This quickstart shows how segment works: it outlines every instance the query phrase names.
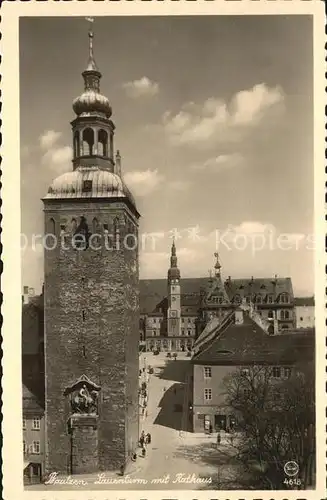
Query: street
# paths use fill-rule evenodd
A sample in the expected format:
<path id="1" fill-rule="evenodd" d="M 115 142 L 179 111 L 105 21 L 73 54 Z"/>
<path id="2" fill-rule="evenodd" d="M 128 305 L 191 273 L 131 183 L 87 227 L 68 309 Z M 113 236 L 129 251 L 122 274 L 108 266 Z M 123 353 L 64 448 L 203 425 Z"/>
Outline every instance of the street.
<path id="1" fill-rule="evenodd" d="M 154 373 L 148 376 L 143 373 L 140 382 L 147 379 L 147 414 L 142 415 L 142 409 L 140 413 L 140 431 L 151 434 L 151 443 L 146 448 L 146 456 L 142 458 L 141 447 L 137 451 L 137 459 L 129 465 L 123 478 L 116 472 L 106 472 L 99 474 L 73 476 L 85 481 L 86 485 L 79 485 L 78 489 L 104 490 L 123 489 L 132 489 L 136 490 L 147 489 L 157 490 L 164 489 L 192 490 L 197 489 L 221 489 L 218 483 L 223 481 L 236 486 L 235 479 L 240 472 L 239 465 L 233 462 L 233 457 L 228 446 L 222 443 L 217 451 L 216 435 L 194 434 L 189 431 L 189 423 L 188 408 L 190 399 L 189 372 L 189 360 L 184 353 L 179 353 L 177 360 L 167 359 L 164 352 L 156 356 L 151 353 L 141 353 L 140 358 L 140 369 L 153 367 Z M 67 483 L 60 484 L 37 485 L 29 486 L 27 490 L 33 490 L 46 488 L 52 490 L 69 490 L 77 488 Z"/>

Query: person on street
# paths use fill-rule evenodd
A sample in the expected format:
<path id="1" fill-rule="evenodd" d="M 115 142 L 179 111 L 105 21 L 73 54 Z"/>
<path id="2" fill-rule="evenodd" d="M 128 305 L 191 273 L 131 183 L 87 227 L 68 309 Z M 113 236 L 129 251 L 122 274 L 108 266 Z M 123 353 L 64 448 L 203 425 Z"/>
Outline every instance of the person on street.
<path id="1" fill-rule="evenodd" d="M 120 468 L 120 472 L 121 476 L 124 476 L 125 469 L 125 465 L 123 463 Z"/>
<path id="2" fill-rule="evenodd" d="M 146 436 L 147 442 L 147 444 L 150 444 L 151 442 L 151 434 L 149 433 L 148 432 Z"/>
<path id="3" fill-rule="evenodd" d="M 218 448 L 221 443 L 221 436 L 220 432 L 218 432 L 217 437 L 217 446 Z"/>
<path id="4" fill-rule="evenodd" d="M 140 447 L 143 448 L 145 439 L 145 436 L 144 431 L 142 431 L 139 442 L 140 442 Z M 144 411 L 144 408 L 143 409 Z"/>
<path id="5" fill-rule="evenodd" d="M 145 458 L 146 454 L 146 449 L 144 445 L 143 444 L 142 451 L 142 457 Z"/>

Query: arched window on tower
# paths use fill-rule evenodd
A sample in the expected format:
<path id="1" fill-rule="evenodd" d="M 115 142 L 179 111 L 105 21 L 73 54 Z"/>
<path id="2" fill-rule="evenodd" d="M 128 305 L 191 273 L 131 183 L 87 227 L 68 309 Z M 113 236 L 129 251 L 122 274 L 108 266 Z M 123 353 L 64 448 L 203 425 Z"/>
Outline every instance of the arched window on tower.
<path id="1" fill-rule="evenodd" d="M 49 223 L 49 234 L 50 234 L 54 235 L 55 233 L 56 228 L 55 226 L 55 222 L 53 218 L 50 218 Z"/>
<path id="2" fill-rule="evenodd" d="M 93 155 L 94 141 L 94 133 L 93 129 L 89 128 L 87 128 L 83 130 L 82 138 L 83 144 L 83 154 L 84 156 L 88 156 Z"/>
<path id="3" fill-rule="evenodd" d="M 77 228 L 77 222 L 75 218 L 72 218 L 71 223 L 71 230 L 72 234 L 75 234 L 75 232 Z"/>
<path id="4" fill-rule="evenodd" d="M 79 156 L 80 154 L 80 140 L 79 131 L 75 131 L 74 136 L 74 156 L 75 158 Z"/>
<path id="5" fill-rule="evenodd" d="M 97 233 L 98 229 L 98 222 L 97 218 L 93 218 L 92 225 L 92 231 L 93 235 L 95 233 Z"/>
<path id="6" fill-rule="evenodd" d="M 99 155 L 104 157 L 108 157 L 108 135 L 106 131 L 102 129 L 98 131 L 98 153 Z"/>

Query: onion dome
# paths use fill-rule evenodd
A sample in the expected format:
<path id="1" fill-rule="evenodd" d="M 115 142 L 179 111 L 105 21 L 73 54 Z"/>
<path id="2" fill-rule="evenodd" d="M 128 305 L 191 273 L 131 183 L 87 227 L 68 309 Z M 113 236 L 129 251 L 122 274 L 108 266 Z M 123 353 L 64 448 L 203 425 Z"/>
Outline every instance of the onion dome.
<path id="1" fill-rule="evenodd" d="M 112 114 L 112 109 L 108 98 L 104 96 L 100 93 L 100 80 L 102 75 L 98 69 L 94 58 L 93 49 L 93 33 L 90 29 L 89 34 L 89 57 L 87 66 L 85 70 L 82 74 L 84 81 L 84 90 L 83 94 L 76 98 L 73 102 L 73 109 L 77 116 L 85 116 L 100 113 L 109 119 Z"/>
<path id="2" fill-rule="evenodd" d="M 101 169 L 97 166 L 93 167 L 78 167 L 76 170 L 62 174 L 53 181 L 49 188 L 45 199 L 60 199 L 93 198 L 126 198 L 135 206 L 135 200 L 131 193 L 121 178 L 116 174 L 105 169 Z"/>

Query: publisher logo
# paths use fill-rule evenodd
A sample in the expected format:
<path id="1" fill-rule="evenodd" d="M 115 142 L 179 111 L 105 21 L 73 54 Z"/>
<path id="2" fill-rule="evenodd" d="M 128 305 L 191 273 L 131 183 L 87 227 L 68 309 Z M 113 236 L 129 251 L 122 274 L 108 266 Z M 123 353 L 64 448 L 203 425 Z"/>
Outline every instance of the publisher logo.
<path id="1" fill-rule="evenodd" d="M 288 461 L 284 466 L 284 471 L 287 476 L 295 476 L 299 471 L 299 465 L 294 461 Z"/>

